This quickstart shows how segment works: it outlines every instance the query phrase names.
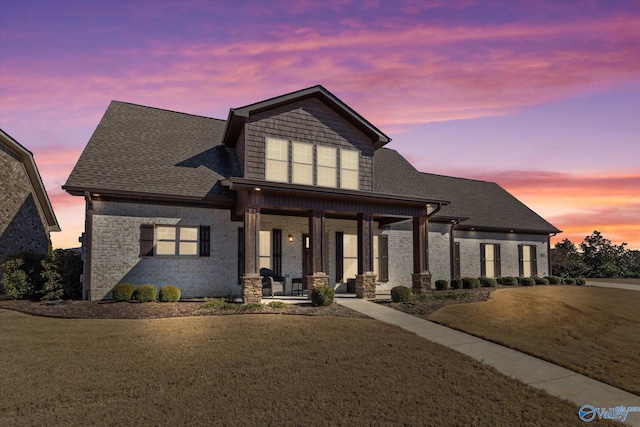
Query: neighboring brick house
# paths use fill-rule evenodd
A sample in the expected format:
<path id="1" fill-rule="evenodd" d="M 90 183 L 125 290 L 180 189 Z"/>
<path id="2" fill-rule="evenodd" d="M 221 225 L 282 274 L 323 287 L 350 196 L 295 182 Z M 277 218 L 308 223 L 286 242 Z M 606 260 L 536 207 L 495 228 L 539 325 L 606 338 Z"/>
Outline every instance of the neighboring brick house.
<path id="1" fill-rule="evenodd" d="M 413 286 L 415 293 L 430 287 L 432 280 L 464 276 L 548 275 L 549 236 L 559 231 L 495 183 L 421 173 L 396 151 L 383 148 L 391 139 L 323 87 L 317 86 L 231 110 L 226 121 L 114 101 L 110 105 L 63 188 L 86 200 L 84 293 L 87 299 L 109 298 L 112 287 L 121 281 L 179 286 L 185 297 L 239 295 L 246 301 L 259 301 L 262 295 L 260 269 L 265 267 L 286 278 L 286 292 L 301 281 L 308 288 L 324 283 L 336 286 L 339 291 L 353 289 L 359 297 L 372 297 L 376 287 L 388 289 L 396 285 Z"/>
<path id="2" fill-rule="evenodd" d="M 8 255 L 23 252 L 29 252 L 46 255 L 48 251 L 50 231 L 60 231 L 60 229 L 32 154 L 4 131 L 0 130 L 0 263 Z"/>

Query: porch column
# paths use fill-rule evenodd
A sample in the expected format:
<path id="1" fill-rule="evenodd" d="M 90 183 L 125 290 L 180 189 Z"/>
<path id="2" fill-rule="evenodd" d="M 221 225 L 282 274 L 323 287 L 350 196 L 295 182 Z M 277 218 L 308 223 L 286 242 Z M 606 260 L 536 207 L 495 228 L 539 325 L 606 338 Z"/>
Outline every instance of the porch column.
<path id="1" fill-rule="evenodd" d="M 259 244 L 260 222 L 260 210 L 257 208 L 249 207 L 244 209 L 244 245 L 245 249 L 244 260 L 244 275 L 242 278 L 242 298 L 244 303 L 255 302 L 261 302 L 262 294 L 262 278 L 259 273 Z"/>
<path id="2" fill-rule="evenodd" d="M 376 276 L 373 272 L 373 263 L 374 259 L 373 252 L 373 215 L 369 213 L 359 213 L 357 216 L 357 233 L 358 259 L 355 291 L 356 289 L 356 297 L 371 299 L 375 298 L 375 292 Z"/>
<path id="3" fill-rule="evenodd" d="M 307 283 L 308 297 L 310 300 L 312 291 L 315 286 L 328 285 L 329 280 L 325 270 L 324 247 L 325 213 L 322 211 L 313 210 L 309 212 L 309 234 L 310 242 L 309 246 L 310 252 L 311 275 L 307 277 Z"/>
<path id="4" fill-rule="evenodd" d="M 428 217 L 424 216 L 413 217 L 413 263 L 412 286 L 414 294 L 423 294 L 428 290 L 432 289 L 431 282 L 431 275 L 429 271 L 428 246 Z"/>

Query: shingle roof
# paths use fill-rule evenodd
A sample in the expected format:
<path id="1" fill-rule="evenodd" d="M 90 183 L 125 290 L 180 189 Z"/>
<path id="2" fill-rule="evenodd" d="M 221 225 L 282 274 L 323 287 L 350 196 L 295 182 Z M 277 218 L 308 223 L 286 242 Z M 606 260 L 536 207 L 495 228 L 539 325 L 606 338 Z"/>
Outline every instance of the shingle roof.
<path id="1" fill-rule="evenodd" d="M 94 191 L 110 191 L 128 193 L 142 193 L 202 199 L 213 196 L 234 197 L 228 189 L 217 182 L 231 176 L 241 176 L 234 149 L 220 145 L 226 121 L 114 101 L 109 106 L 63 188 L 72 193 L 80 189 L 90 189 Z"/>
<path id="2" fill-rule="evenodd" d="M 374 159 L 374 191 L 382 193 L 400 194 L 450 200 L 451 204 L 444 206 L 434 218 L 452 217 L 469 218 L 462 223 L 466 227 L 470 227 L 517 230 L 545 233 L 554 233 L 560 231 L 526 206 L 496 183 L 424 173 L 417 170 L 403 157 L 394 150 L 383 148 L 376 151 Z"/>

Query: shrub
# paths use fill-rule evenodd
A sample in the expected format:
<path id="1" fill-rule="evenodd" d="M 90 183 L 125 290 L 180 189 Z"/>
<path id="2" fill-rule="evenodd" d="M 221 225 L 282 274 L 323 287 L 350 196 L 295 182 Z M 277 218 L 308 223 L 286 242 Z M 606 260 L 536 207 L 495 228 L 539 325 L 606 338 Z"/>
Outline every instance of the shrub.
<path id="1" fill-rule="evenodd" d="M 532 286 L 536 283 L 534 278 L 530 277 L 524 277 L 518 280 L 522 286 Z"/>
<path id="2" fill-rule="evenodd" d="M 24 263 L 22 259 L 12 259 L 2 263 L 2 274 L 0 284 L 0 289 L 10 297 L 14 299 L 22 299 L 30 297 L 33 293 L 34 289 L 23 268 Z"/>
<path id="3" fill-rule="evenodd" d="M 122 282 L 117 284 L 112 291 L 114 301 L 127 301 L 131 300 L 136 289 L 135 285 L 126 282 Z"/>
<path id="4" fill-rule="evenodd" d="M 549 284 L 549 280 L 545 278 L 536 277 L 532 278 L 534 279 L 536 285 L 547 285 Z"/>
<path id="5" fill-rule="evenodd" d="M 565 278 L 563 282 L 564 284 L 569 285 L 576 285 L 576 280 L 572 278 Z"/>
<path id="6" fill-rule="evenodd" d="M 587 285 L 586 284 L 586 280 L 583 278 L 577 278 L 576 281 L 576 285 L 583 286 Z"/>
<path id="7" fill-rule="evenodd" d="M 330 306 L 334 300 L 335 292 L 333 288 L 327 285 L 322 285 L 314 287 L 311 294 L 311 298 L 313 306 Z"/>
<path id="8" fill-rule="evenodd" d="M 462 288 L 462 279 L 456 278 L 458 279 L 452 279 L 450 285 L 451 289 L 458 289 Z"/>
<path id="9" fill-rule="evenodd" d="M 471 289 L 475 288 L 480 287 L 480 282 L 477 278 L 471 277 L 466 277 L 462 278 L 462 284 L 464 289 Z"/>
<path id="10" fill-rule="evenodd" d="M 147 302 L 156 301 L 157 289 L 154 285 L 148 284 L 144 284 L 139 286 L 134 293 L 134 299 L 140 302 Z"/>
<path id="11" fill-rule="evenodd" d="M 412 300 L 412 290 L 405 286 L 396 286 L 391 289 L 391 296 L 393 302 L 404 302 Z"/>
<path id="12" fill-rule="evenodd" d="M 493 278 L 483 276 L 483 277 L 478 278 L 479 281 L 482 287 L 495 287 L 497 284 L 497 280 Z"/>
<path id="13" fill-rule="evenodd" d="M 549 283 L 553 285 L 562 284 L 562 278 L 558 276 L 545 276 L 545 279 L 547 279 Z"/>
<path id="14" fill-rule="evenodd" d="M 508 276 L 504 276 L 506 277 L 502 277 L 501 284 L 505 286 L 514 286 L 518 284 L 518 280 L 514 277 Z"/>
<path id="15" fill-rule="evenodd" d="M 47 260 L 42 260 L 41 263 L 42 269 L 41 276 L 44 281 L 43 287 L 38 293 L 42 295 L 40 300 L 56 301 L 61 300 L 61 298 L 64 294 L 64 289 L 61 282 L 61 276 L 58 271 L 56 264 Z"/>
<path id="16" fill-rule="evenodd" d="M 54 252 L 54 262 L 56 265 L 61 278 L 62 286 L 64 290 L 64 299 L 78 299 L 82 297 L 82 284 L 80 280 L 80 277 L 82 273 L 82 263 L 81 254 L 77 251 L 70 249 L 56 249 Z"/>
<path id="17" fill-rule="evenodd" d="M 270 301 L 268 305 L 269 307 L 277 309 L 282 309 L 287 307 L 287 303 L 286 303 L 282 301 Z"/>
<path id="18" fill-rule="evenodd" d="M 264 306 L 263 304 L 259 303 L 248 303 L 240 305 L 237 306 L 239 310 L 244 311 L 254 311 L 261 310 Z"/>
<path id="19" fill-rule="evenodd" d="M 181 295 L 180 289 L 174 286 L 170 285 L 166 285 L 161 288 L 159 292 L 159 300 L 162 302 L 175 302 L 179 300 Z"/>
<path id="20" fill-rule="evenodd" d="M 223 299 L 219 298 L 206 298 L 204 303 L 202 304 L 201 308 L 223 309 L 224 310 L 232 309 L 234 308 L 234 304 L 229 303 Z"/>
<path id="21" fill-rule="evenodd" d="M 237 298 L 238 298 L 236 294 L 232 292 L 229 292 L 224 298 L 225 301 L 230 304 L 234 304 L 235 303 Z"/>
<path id="22" fill-rule="evenodd" d="M 436 280 L 435 282 L 435 286 L 437 290 L 447 290 L 449 284 L 447 280 Z"/>

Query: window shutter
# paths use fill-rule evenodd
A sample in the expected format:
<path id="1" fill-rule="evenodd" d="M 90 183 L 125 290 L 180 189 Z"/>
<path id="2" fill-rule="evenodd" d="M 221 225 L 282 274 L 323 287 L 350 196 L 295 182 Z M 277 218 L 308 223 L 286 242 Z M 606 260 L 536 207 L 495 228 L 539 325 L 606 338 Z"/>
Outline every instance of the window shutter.
<path id="1" fill-rule="evenodd" d="M 494 248 L 494 253 L 495 265 L 494 272 L 497 278 L 501 276 L 501 262 L 500 249 L 500 245 L 495 243 Z"/>
<path id="2" fill-rule="evenodd" d="M 536 248 L 535 244 L 530 246 L 531 250 L 531 266 L 532 274 L 533 276 L 537 276 L 537 257 Z"/>
<path id="3" fill-rule="evenodd" d="M 519 276 L 524 276 L 524 245 L 520 244 L 518 246 L 519 270 Z"/>
<path id="4" fill-rule="evenodd" d="M 343 240 L 344 232 L 336 232 L 336 282 L 342 282 L 344 274 L 344 238 Z"/>
<path id="5" fill-rule="evenodd" d="M 486 244 L 482 243 L 480 245 L 481 265 L 481 276 L 485 276 L 486 274 L 486 251 L 485 253 Z"/>
<path id="6" fill-rule="evenodd" d="M 144 224 L 140 226 L 140 257 L 154 256 L 154 225 Z"/>
<path id="7" fill-rule="evenodd" d="M 379 280 L 382 282 L 388 282 L 389 278 L 389 262 L 388 239 L 388 235 L 382 234 L 380 237 L 380 264 L 379 268 L 380 274 Z"/>
<path id="8" fill-rule="evenodd" d="M 238 284 L 242 286 L 242 278 L 244 275 L 244 228 L 238 228 L 237 256 L 238 262 L 237 270 L 238 272 Z"/>
<path id="9" fill-rule="evenodd" d="M 272 229 L 272 250 L 273 270 L 276 276 L 282 276 L 282 230 L 278 229 Z"/>
<path id="10" fill-rule="evenodd" d="M 200 226 L 200 257 L 210 257 L 210 226 Z"/>

